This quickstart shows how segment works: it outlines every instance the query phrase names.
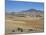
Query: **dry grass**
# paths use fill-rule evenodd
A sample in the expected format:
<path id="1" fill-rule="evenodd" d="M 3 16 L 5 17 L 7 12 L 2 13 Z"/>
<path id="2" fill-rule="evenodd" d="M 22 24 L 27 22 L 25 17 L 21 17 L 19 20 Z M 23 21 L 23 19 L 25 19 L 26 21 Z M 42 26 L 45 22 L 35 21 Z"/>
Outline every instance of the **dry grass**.
<path id="1" fill-rule="evenodd" d="M 13 31 L 11 30 L 16 30 L 18 27 L 24 29 L 32 29 L 36 32 L 43 32 L 44 24 L 44 23 L 43 19 L 39 17 L 39 19 L 36 18 L 35 20 L 33 17 L 17 17 L 11 16 L 13 17 L 8 16 L 7 18 L 6 16 L 6 33 L 11 33 Z M 29 32 L 29 31 L 28 30 L 28 32 Z"/>

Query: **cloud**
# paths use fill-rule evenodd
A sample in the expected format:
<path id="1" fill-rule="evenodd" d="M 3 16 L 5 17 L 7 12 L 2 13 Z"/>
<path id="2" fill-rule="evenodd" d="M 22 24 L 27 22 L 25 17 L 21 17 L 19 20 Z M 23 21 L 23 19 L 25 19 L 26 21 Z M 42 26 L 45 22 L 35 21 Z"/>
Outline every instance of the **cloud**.
<path id="1" fill-rule="evenodd" d="M 44 2 L 44 0 L 9 0 L 12 1 L 23 1 L 34 2 Z"/>

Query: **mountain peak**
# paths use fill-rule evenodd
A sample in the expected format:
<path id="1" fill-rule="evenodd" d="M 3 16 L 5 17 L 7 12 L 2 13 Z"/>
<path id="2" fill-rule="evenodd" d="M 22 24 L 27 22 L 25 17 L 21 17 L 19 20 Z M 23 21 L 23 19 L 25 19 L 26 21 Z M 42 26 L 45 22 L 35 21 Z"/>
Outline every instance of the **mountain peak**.
<path id="1" fill-rule="evenodd" d="M 28 9 L 30 10 L 22 11 L 23 12 L 43 12 L 40 10 L 32 9 Z"/>

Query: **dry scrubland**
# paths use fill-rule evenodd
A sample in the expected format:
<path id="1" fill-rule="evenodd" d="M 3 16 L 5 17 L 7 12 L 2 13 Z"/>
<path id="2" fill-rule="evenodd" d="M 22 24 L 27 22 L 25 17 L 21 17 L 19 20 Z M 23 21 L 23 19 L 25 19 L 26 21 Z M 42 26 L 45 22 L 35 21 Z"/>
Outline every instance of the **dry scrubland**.
<path id="1" fill-rule="evenodd" d="M 31 33 L 34 32 L 43 32 L 44 30 L 43 31 L 44 27 L 44 24 L 43 17 L 20 17 L 14 16 L 8 15 L 10 16 L 6 16 L 6 35 L 10 34 L 11 33 L 21 33 L 26 32 L 24 33 L 31 32 Z M 19 28 L 21 29 L 18 29 Z"/>

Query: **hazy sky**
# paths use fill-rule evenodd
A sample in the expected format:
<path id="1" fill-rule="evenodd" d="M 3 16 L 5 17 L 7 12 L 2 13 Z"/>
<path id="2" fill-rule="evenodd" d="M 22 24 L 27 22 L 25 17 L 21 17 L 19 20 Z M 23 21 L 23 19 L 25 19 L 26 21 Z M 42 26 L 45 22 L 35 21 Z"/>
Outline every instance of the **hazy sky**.
<path id="1" fill-rule="evenodd" d="M 17 11 L 15 12 L 19 11 L 31 9 L 33 8 L 39 10 L 43 10 L 44 4 L 43 3 L 39 3 L 27 2 L 16 1 L 12 1 L 6 0 L 6 11 Z"/>

